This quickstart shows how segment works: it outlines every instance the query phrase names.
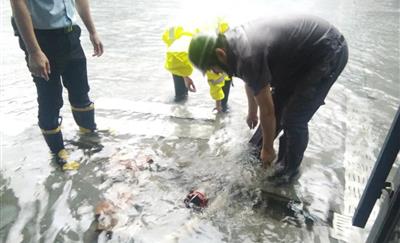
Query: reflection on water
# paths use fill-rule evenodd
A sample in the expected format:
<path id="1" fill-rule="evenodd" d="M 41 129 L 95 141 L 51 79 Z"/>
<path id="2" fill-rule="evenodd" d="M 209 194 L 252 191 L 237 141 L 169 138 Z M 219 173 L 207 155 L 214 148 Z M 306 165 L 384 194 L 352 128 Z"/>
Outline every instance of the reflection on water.
<path id="1" fill-rule="evenodd" d="M 103 58 L 88 58 L 91 94 L 97 105 L 97 120 L 102 132 L 93 136 L 82 136 L 78 134 L 68 107 L 63 108 L 63 131 L 72 156 L 83 164 L 78 173 L 63 173 L 51 162 L 44 142 L 36 125 L 36 95 L 16 40 L 9 25 L 10 6 L 1 2 L 1 91 L 2 141 L 0 242 L 106 242 L 107 234 L 96 232 L 95 208 L 98 203 L 107 200 L 113 202 L 115 223 L 111 242 L 337 242 L 329 231 L 334 213 L 351 215 L 366 181 L 354 184 L 354 173 L 368 175 L 400 100 L 399 75 L 399 6 L 398 0 L 380 1 L 289 1 L 172 1 L 122 1 L 92 1 L 93 14 L 107 51 Z M 264 181 L 265 173 L 251 154 L 246 142 L 251 133 L 244 124 L 246 105 L 242 82 L 236 79 L 230 98 L 231 113 L 217 118 L 211 112 L 214 104 L 209 97 L 206 83 L 198 72 L 194 76 L 199 91 L 191 95 L 185 104 L 172 104 L 173 84 L 170 75 L 163 69 L 164 47 L 160 35 L 168 24 L 185 21 L 186 24 L 204 22 L 217 15 L 224 16 L 233 25 L 265 14 L 307 12 L 327 18 L 342 30 L 350 45 L 350 58 L 348 66 L 328 97 L 326 106 L 322 107 L 310 124 L 310 143 L 302 165 L 302 175 L 296 184 L 274 189 Z M 204 190 L 210 200 L 209 207 L 200 214 L 185 208 L 182 200 L 192 188 Z M 351 230 L 346 233 L 336 232 L 336 238 L 354 242 L 363 242 L 366 231 Z M 85 31 L 82 37 L 82 43 L 89 57 L 91 47 Z M 139 157 L 145 155 L 152 156 L 154 164 L 141 164 Z"/>

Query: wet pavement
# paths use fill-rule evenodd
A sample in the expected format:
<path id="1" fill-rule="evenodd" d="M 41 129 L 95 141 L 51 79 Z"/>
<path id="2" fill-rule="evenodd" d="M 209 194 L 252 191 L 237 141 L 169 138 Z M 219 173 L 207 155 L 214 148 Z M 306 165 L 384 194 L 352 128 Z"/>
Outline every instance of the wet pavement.
<path id="1" fill-rule="evenodd" d="M 92 58 L 87 32 L 83 32 L 81 40 L 88 57 L 88 68 L 92 97 L 96 105 L 97 122 L 101 130 L 98 134 L 86 135 L 79 134 L 67 103 L 63 107 L 63 131 L 68 149 L 82 165 L 78 172 L 63 173 L 53 162 L 37 126 L 36 92 L 9 23 L 10 7 L 7 2 L 1 2 L 1 66 L 0 104 L 1 108 L 1 148 L 0 197 L 1 203 L 0 242 L 202 242 L 336 242 L 340 239 L 350 242 L 363 242 L 369 230 L 350 229 L 347 233 L 332 230 L 335 214 L 347 216 L 352 214 L 400 101 L 399 70 L 400 16 L 399 1 L 393 0 L 376 2 L 371 0 L 342 1 L 217 1 L 104 1 L 91 1 L 93 16 L 105 46 L 105 55 L 100 58 Z M 291 185 L 276 188 L 269 184 L 258 160 L 251 155 L 252 150 L 247 143 L 252 134 L 245 124 L 246 102 L 242 81 L 235 78 L 230 97 L 230 113 L 219 116 L 212 113 L 214 103 L 209 96 L 207 84 L 198 72 L 193 75 L 199 92 L 190 95 L 187 101 L 179 104 L 173 103 L 173 84 L 171 75 L 163 69 L 165 47 L 161 39 L 162 30 L 170 24 L 206 22 L 217 15 L 224 16 L 233 25 L 267 14 L 288 14 L 292 12 L 306 12 L 326 18 L 342 30 L 349 44 L 350 58 L 346 69 L 332 89 L 326 101 L 310 123 L 310 142 L 302 164 L 300 178 Z M 206 208 L 200 212 L 187 208 L 183 202 L 189 190 L 202 190 L 209 200 Z M 104 213 L 103 221 L 107 230 L 98 232 L 95 215 L 98 210 Z M 148 164 L 145 156 L 150 156 L 154 162 Z M 111 240 L 107 233 L 108 227 L 112 228 Z"/>

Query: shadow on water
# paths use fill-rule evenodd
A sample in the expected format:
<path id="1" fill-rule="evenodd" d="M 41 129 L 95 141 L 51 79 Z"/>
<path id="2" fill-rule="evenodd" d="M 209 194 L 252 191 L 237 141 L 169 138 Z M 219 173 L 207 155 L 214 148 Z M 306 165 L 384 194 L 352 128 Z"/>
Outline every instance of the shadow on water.
<path id="1" fill-rule="evenodd" d="M 0 186 L 1 184 L 0 193 L 0 200 L 1 204 L 0 211 L 1 218 L 0 223 L 0 238 L 2 242 L 5 242 L 6 237 L 11 227 L 16 220 L 18 216 L 18 211 L 19 213 L 20 209 L 18 206 L 18 199 L 14 194 L 13 190 L 7 187 L 7 180 L 5 179 L 4 178 L 2 174 L 0 174 Z"/>

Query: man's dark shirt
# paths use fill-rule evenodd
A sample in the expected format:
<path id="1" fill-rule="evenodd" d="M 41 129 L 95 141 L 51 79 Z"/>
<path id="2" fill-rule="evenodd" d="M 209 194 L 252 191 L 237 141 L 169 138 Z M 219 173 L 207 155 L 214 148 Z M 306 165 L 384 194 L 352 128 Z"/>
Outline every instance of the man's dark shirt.
<path id="1" fill-rule="evenodd" d="M 327 61 L 335 52 L 335 47 L 332 40 L 338 39 L 340 34 L 337 29 L 325 20 L 312 16 L 298 16 L 294 17 L 269 19 L 261 19 L 232 29 L 225 33 L 228 46 L 228 63 L 229 73 L 244 80 L 256 94 L 269 83 L 274 88 L 290 91 L 313 82 L 308 76 L 315 69 L 324 69 L 320 67 L 326 65 Z"/>

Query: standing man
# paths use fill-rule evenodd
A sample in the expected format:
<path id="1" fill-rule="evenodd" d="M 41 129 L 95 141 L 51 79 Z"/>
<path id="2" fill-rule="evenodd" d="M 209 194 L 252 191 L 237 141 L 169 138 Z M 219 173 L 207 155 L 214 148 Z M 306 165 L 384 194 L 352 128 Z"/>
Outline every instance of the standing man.
<path id="1" fill-rule="evenodd" d="M 269 166 L 276 157 L 273 145 L 274 139 L 282 129 L 284 134 L 280 137 L 279 149 L 277 161 L 278 165 L 270 179 L 284 182 L 288 182 L 296 176 L 306 148 L 308 143 L 308 123 L 319 107 L 324 104 L 324 100 L 329 90 L 344 68 L 348 59 L 348 50 L 346 42 L 343 36 L 333 25 L 322 19 L 312 16 L 294 16 L 284 18 L 262 19 L 243 25 L 219 35 L 209 35 L 201 34 L 193 37 L 189 49 L 189 58 L 196 67 L 203 71 L 211 69 L 215 72 L 224 72 L 242 79 L 245 83 L 248 105 L 247 125 L 253 129 L 258 123 L 258 108 L 260 120 L 262 140 L 260 157 L 265 167 Z"/>
<path id="2" fill-rule="evenodd" d="M 61 118 L 59 113 L 63 104 L 62 93 L 62 84 L 68 91 L 68 96 L 75 121 L 83 132 L 93 132 L 96 128 L 94 113 L 94 104 L 88 97 L 89 88 L 87 76 L 86 58 L 80 43 L 81 28 L 76 24 L 76 18 L 75 7 L 88 31 L 94 48 L 94 56 L 101 56 L 103 52 L 103 46 L 97 33 L 90 12 L 88 0 L 11 0 L 13 15 L 12 23 L 16 34 L 19 38 L 20 47 L 24 51 L 27 64 L 37 89 L 38 111 L 38 123 L 47 144 L 64 170 L 74 170 L 79 168 L 79 164 L 74 161 L 70 161 L 66 152 L 61 131 Z"/>

